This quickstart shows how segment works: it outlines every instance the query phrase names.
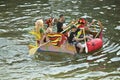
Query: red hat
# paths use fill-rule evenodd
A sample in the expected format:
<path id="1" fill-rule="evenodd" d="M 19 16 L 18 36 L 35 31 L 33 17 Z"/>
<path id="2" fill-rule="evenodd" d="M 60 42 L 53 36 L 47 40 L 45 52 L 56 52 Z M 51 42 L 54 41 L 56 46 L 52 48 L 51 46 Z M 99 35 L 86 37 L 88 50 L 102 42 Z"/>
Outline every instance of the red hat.
<path id="1" fill-rule="evenodd" d="M 79 18 L 79 23 L 81 23 L 85 24 L 86 22 L 84 18 L 80 19 Z"/>

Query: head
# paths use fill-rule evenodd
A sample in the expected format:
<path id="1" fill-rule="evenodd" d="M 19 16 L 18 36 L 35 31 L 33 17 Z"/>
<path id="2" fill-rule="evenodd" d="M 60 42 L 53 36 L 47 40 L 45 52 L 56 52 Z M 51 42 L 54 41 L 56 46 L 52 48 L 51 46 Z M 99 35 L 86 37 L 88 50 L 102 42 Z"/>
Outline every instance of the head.
<path id="1" fill-rule="evenodd" d="M 77 30 L 77 27 L 73 25 L 71 30 L 74 32 Z"/>
<path id="2" fill-rule="evenodd" d="M 43 21 L 44 20 L 40 19 L 36 21 L 35 24 L 36 27 L 43 27 Z"/>
<path id="3" fill-rule="evenodd" d="M 62 22 L 66 21 L 65 20 L 64 15 L 62 13 L 59 17 Z"/>
<path id="4" fill-rule="evenodd" d="M 86 22 L 84 18 L 82 18 L 78 20 L 78 23 L 81 24 L 85 24 Z"/>
<path id="5" fill-rule="evenodd" d="M 50 19 L 47 19 L 45 23 L 46 23 L 48 27 L 52 26 L 53 22 L 53 18 L 48 18 Z"/>

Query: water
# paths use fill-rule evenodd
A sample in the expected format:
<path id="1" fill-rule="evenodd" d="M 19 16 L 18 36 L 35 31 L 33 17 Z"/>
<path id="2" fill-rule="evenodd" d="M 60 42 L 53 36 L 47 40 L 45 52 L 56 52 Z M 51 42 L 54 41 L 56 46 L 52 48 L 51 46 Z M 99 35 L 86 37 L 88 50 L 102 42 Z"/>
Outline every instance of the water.
<path id="1" fill-rule="evenodd" d="M 0 80 L 120 80 L 120 26 L 120 8 L 119 4 L 120 4 L 119 0 L 0 0 Z M 60 13 L 64 14 L 66 18 L 66 22 L 68 22 L 73 19 L 81 17 L 87 18 L 89 22 L 93 19 L 94 19 L 102 21 L 103 24 L 105 28 L 104 31 L 104 44 L 102 49 L 98 51 L 96 55 L 86 55 L 82 54 L 76 58 L 69 55 L 64 54 L 58 55 L 50 55 L 46 57 L 43 55 L 37 55 L 37 57 L 31 56 L 28 55 L 28 47 L 27 47 L 30 42 L 33 42 L 32 38 L 34 37 L 27 33 L 30 30 L 34 27 L 34 23 L 36 19 L 42 18 L 46 18 L 52 15 L 52 16 L 57 17 Z M 48 54 L 50 53 L 45 53 Z"/>

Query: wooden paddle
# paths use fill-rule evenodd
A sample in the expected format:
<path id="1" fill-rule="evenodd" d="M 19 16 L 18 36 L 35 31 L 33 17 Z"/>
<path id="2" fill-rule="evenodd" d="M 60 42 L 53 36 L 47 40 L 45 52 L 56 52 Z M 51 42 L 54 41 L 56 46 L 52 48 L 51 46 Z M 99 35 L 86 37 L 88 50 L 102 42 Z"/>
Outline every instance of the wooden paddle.
<path id="1" fill-rule="evenodd" d="M 86 42 L 85 33 L 85 29 L 83 28 L 84 39 L 85 43 L 85 52 L 88 53 L 87 43 Z"/>
<path id="2" fill-rule="evenodd" d="M 99 20 L 98 23 L 100 27 L 100 29 L 96 35 L 95 38 L 100 34 L 104 27 L 103 26 Z"/>
<path id="3" fill-rule="evenodd" d="M 76 25 L 78 21 L 75 21 L 74 24 L 73 24 L 72 20 L 71 23 L 66 26 L 69 26 L 60 33 L 63 33 L 70 29 L 71 28 L 73 27 L 70 26 L 71 24 Z"/>
<path id="4" fill-rule="evenodd" d="M 37 47 L 36 45 L 35 47 L 30 49 L 29 52 L 30 55 L 36 54 L 35 53 L 38 49 L 40 47 L 45 45 L 49 43 L 51 41 L 47 41 L 49 42 L 44 43 Z"/>

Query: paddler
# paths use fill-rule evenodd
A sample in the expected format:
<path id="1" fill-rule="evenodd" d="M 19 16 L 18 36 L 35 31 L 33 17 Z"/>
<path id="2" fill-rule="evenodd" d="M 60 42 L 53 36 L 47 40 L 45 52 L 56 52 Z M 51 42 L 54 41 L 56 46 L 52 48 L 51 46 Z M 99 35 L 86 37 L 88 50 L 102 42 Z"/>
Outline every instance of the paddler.
<path id="1" fill-rule="evenodd" d="M 38 34 L 39 34 L 40 37 L 36 37 L 37 45 L 38 47 L 40 43 L 40 42 L 42 39 L 45 32 L 44 27 L 43 21 L 44 20 L 40 19 L 35 22 L 35 26 L 34 31 Z"/>
<path id="2" fill-rule="evenodd" d="M 59 17 L 58 21 L 57 22 L 57 33 L 60 33 L 61 35 L 61 33 L 63 34 L 62 37 L 63 40 L 66 41 L 68 37 L 68 33 L 66 32 L 67 33 L 63 33 L 62 32 L 63 30 L 67 28 L 67 27 L 64 22 L 65 22 L 65 18 L 63 14 L 62 13 Z"/>
<path id="3" fill-rule="evenodd" d="M 53 18 L 48 18 L 50 19 L 47 19 L 45 23 L 47 24 L 47 28 L 45 32 L 48 33 L 52 33 L 53 31 Z"/>
<path id="4" fill-rule="evenodd" d="M 65 20 L 65 18 L 63 14 L 62 13 L 59 17 L 59 19 L 57 23 L 57 32 L 59 33 L 63 31 L 66 27 L 64 24 Z"/>
<path id="5" fill-rule="evenodd" d="M 57 21 L 57 19 L 52 17 L 50 18 L 48 18 L 45 22 L 47 25 L 46 33 L 53 33 L 53 28 L 55 24 Z"/>
<path id="6" fill-rule="evenodd" d="M 90 31 L 89 27 L 96 21 L 92 20 L 93 21 L 89 24 L 87 24 L 88 22 L 83 18 L 82 18 L 78 20 L 78 22 L 77 29 L 78 27 L 77 32 L 77 38 L 81 38 L 84 37 L 83 29 L 85 32 L 89 32 Z M 87 34 L 85 33 L 91 40 L 93 37 L 94 36 L 88 33 Z"/>
<path id="7" fill-rule="evenodd" d="M 71 45 L 75 46 L 76 50 L 78 54 L 83 52 L 84 46 L 85 48 L 84 43 L 79 42 L 82 41 L 87 38 L 90 39 L 89 36 L 87 36 L 79 38 L 77 36 L 78 31 L 77 27 L 73 25 L 71 30 L 70 33 L 69 38 L 68 36 L 68 41 Z M 80 36 L 81 36 L 81 35 L 80 34 Z"/>
<path id="8" fill-rule="evenodd" d="M 77 26 L 73 26 L 73 28 L 71 30 L 70 35 L 68 39 L 68 42 L 73 45 L 75 45 L 77 53 L 82 53 L 84 49 L 85 45 L 83 41 L 84 40 L 87 38 L 87 39 L 91 40 L 92 39 L 92 35 L 83 35 L 86 34 L 82 31 L 84 30 L 84 31 L 89 29 L 89 26 L 88 28 L 85 20 L 86 19 L 81 18 L 83 19 L 79 19 L 78 21 L 78 25 Z M 94 22 L 93 20 L 91 24 L 88 25 L 91 26 Z M 81 41 L 82 41 L 82 42 L 81 43 Z"/>

